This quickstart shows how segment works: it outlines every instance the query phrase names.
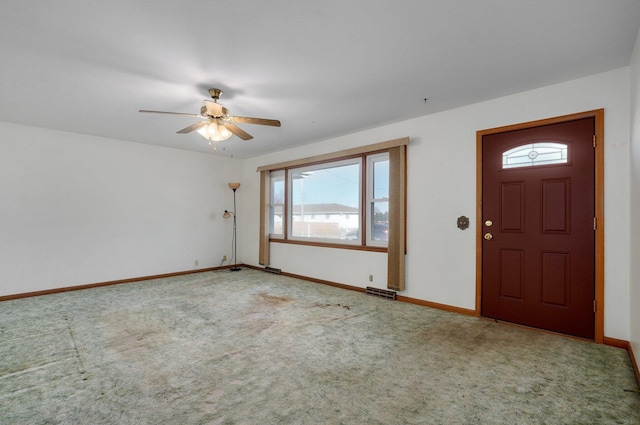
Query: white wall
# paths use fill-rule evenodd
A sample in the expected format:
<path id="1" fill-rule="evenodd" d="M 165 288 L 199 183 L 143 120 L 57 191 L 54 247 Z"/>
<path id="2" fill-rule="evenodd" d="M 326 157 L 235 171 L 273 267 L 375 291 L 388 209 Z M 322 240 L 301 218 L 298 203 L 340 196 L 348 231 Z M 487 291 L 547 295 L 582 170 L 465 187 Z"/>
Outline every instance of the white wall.
<path id="1" fill-rule="evenodd" d="M 640 88 L 640 31 L 637 37 L 631 64 L 631 140 L 632 144 L 631 149 L 631 221 L 630 225 L 631 233 L 631 245 L 630 254 L 631 258 L 630 285 L 630 341 L 635 355 L 638 368 L 640 369 Z"/>
<path id="2" fill-rule="evenodd" d="M 321 154 L 408 136 L 411 140 L 408 150 L 408 252 L 406 259 L 406 289 L 402 295 L 468 309 L 475 309 L 476 131 L 601 108 L 605 109 L 605 217 L 606 224 L 605 251 L 605 336 L 628 340 L 629 336 L 629 129 L 629 68 L 624 68 L 597 75 L 385 126 L 247 160 L 245 166 L 243 205 L 248 215 L 242 231 L 242 259 L 245 263 L 257 265 L 258 252 L 259 174 L 255 171 L 258 166 Z M 385 254 L 271 243 L 271 265 L 284 271 L 360 287 L 368 286 L 368 274 L 374 274 L 374 286 L 386 287 L 386 258 Z M 456 218 L 462 215 L 469 216 L 472 226 L 463 232 L 456 227 Z"/>
<path id="3" fill-rule="evenodd" d="M 217 266 L 224 255 L 231 255 L 231 221 L 222 219 L 223 210 L 233 207 L 232 192 L 225 184 L 241 177 L 237 160 L 147 145 L 4 123 L 0 124 L 0 295 L 5 295 Z"/>

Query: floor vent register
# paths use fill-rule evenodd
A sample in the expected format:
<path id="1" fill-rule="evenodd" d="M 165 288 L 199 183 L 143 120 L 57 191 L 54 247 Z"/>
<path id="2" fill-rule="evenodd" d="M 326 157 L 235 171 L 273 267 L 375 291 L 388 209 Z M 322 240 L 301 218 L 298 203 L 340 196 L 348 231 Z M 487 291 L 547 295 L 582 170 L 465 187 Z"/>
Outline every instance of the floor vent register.
<path id="1" fill-rule="evenodd" d="M 366 289 L 365 294 L 370 295 L 376 296 L 388 299 L 395 300 L 396 298 L 396 292 L 394 291 L 376 288 L 370 287 L 366 287 Z"/>
<path id="2" fill-rule="evenodd" d="M 281 269 L 277 268 L 269 267 L 268 266 L 264 268 L 264 271 L 269 273 L 276 274 L 281 274 Z"/>

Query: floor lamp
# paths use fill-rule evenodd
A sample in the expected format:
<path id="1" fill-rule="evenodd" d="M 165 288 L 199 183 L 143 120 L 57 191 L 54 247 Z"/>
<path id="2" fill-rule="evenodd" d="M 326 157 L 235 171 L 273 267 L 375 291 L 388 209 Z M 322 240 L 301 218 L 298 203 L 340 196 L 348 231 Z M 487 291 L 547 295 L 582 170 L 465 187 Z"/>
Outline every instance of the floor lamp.
<path id="1" fill-rule="evenodd" d="M 234 266 L 229 271 L 238 271 L 242 269 L 237 266 L 237 238 L 236 229 L 237 225 L 236 214 L 236 190 L 240 187 L 241 183 L 228 183 L 229 188 L 233 190 L 234 201 L 234 205 L 233 212 L 225 211 L 222 218 L 228 218 L 233 217 L 233 232 L 232 243 Z"/>

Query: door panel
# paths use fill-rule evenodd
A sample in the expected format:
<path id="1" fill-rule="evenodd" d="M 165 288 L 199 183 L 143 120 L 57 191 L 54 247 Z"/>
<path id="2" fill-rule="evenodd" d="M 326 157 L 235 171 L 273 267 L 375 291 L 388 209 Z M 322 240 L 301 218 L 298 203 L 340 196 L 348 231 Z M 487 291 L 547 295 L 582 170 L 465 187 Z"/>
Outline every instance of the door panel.
<path id="1" fill-rule="evenodd" d="M 593 117 L 560 123 L 482 136 L 482 218 L 484 238 L 482 244 L 482 293 L 481 312 L 484 316 L 591 339 L 594 339 L 595 317 L 593 306 L 595 295 L 595 235 L 593 224 L 595 213 L 595 150 L 592 143 L 596 124 Z M 532 146 L 525 152 L 532 161 L 517 159 L 523 164 L 503 166 L 503 155 L 520 146 Z M 545 153 L 545 143 L 566 147 L 566 157 L 555 162 L 546 160 L 554 157 L 555 153 Z M 543 158 L 547 162 L 536 162 L 536 158 Z"/>
<path id="2" fill-rule="evenodd" d="M 542 233 L 559 233 L 570 234 L 570 215 L 569 215 L 571 199 L 570 192 L 570 180 L 566 179 L 558 179 L 554 180 L 542 180 Z"/>
<path id="3" fill-rule="evenodd" d="M 568 303 L 570 291 L 569 278 L 569 257 L 568 253 L 550 252 L 544 252 L 542 255 L 542 295 L 541 299 L 542 303 L 550 306 L 569 307 Z"/>
<path id="4" fill-rule="evenodd" d="M 525 212 L 524 197 L 525 188 L 523 182 L 501 182 L 500 214 L 501 231 L 508 232 L 516 232 L 520 233 L 524 231 L 524 210 Z"/>
<path id="5" fill-rule="evenodd" d="M 501 252 L 501 280 L 500 278 L 501 287 L 500 296 L 504 298 L 509 298 L 513 300 L 523 301 L 524 289 L 524 251 L 520 250 L 513 250 L 503 249 Z"/>

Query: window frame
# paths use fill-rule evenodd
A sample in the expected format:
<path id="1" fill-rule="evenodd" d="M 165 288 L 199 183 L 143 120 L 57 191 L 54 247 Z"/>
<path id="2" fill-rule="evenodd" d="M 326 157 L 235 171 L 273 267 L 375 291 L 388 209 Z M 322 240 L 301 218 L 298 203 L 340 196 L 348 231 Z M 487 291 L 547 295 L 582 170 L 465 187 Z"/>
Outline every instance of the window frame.
<path id="1" fill-rule="evenodd" d="M 269 203 L 269 239 L 285 239 L 285 217 L 287 213 L 286 204 L 286 193 L 287 187 L 285 170 L 274 170 L 269 175 L 269 197 L 268 195 Z M 274 175 L 280 180 L 283 182 L 283 198 L 282 203 L 274 203 Z M 275 225 L 275 218 L 274 220 L 276 206 L 281 206 L 282 214 L 281 228 L 282 232 L 278 233 L 273 232 Z"/>
<path id="2" fill-rule="evenodd" d="M 374 207 L 375 203 L 383 202 L 387 202 L 387 214 L 389 201 L 388 190 L 388 170 L 387 173 L 387 197 L 375 198 L 375 163 L 380 162 L 389 162 L 389 152 L 383 152 L 379 153 L 373 153 L 366 156 L 366 181 L 365 185 L 366 189 L 366 198 L 364 206 L 366 211 L 365 216 L 365 242 L 366 246 L 377 246 L 388 247 L 388 239 L 383 241 L 374 239 L 374 227 L 376 224 L 374 217 L 375 212 Z"/>
<path id="3" fill-rule="evenodd" d="M 369 216 L 373 213 L 367 209 L 369 196 L 373 189 L 369 187 L 373 178 L 373 174 L 369 169 L 375 159 L 385 158 L 388 160 L 388 149 L 384 149 L 355 155 L 348 155 L 320 161 L 311 161 L 307 163 L 297 163 L 291 166 L 270 170 L 269 181 L 274 173 L 277 176 L 284 172 L 285 188 L 285 212 L 283 216 L 283 223 L 284 235 L 269 234 L 269 241 L 273 242 L 362 250 L 386 252 L 388 241 L 376 241 L 371 239 L 371 235 L 365 230 L 374 219 Z M 354 240 L 322 238 L 312 238 L 292 235 L 292 212 L 293 208 L 292 201 L 292 187 L 293 173 L 318 170 L 356 163 L 359 164 L 359 199 L 358 238 Z M 274 186 L 270 182 L 269 191 Z M 269 200 L 273 195 L 269 193 Z"/>

